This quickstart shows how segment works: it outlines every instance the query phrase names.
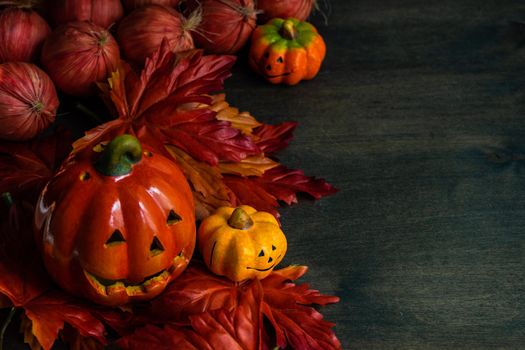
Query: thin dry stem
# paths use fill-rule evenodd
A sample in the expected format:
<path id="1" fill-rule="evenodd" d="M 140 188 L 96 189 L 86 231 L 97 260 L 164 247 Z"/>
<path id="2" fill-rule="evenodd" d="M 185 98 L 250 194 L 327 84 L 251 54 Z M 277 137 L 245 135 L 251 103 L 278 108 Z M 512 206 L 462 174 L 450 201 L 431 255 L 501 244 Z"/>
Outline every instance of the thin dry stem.
<path id="1" fill-rule="evenodd" d="M 248 7 L 242 6 L 230 0 L 219 0 L 217 1 L 229 7 L 238 12 L 245 17 L 255 16 L 263 12 L 263 11 Z"/>
<path id="2" fill-rule="evenodd" d="M 191 31 L 198 32 L 197 26 L 202 22 L 203 14 L 203 12 L 202 5 L 200 5 L 187 17 L 189 18 L 184 18 L 182 27 L 184 31 Z M 198 33 L 201 34 L 202 36 L 202 33 Z"/>
<path id="3" fill-rule="evenodd" d="M 211 42 L 210 35 L 215 34 L 198 27 L 198 25 L 202 22 L 203 16 L 203 11 L 202 4 L 198 1 L 199 5 L 188 17 L 183 24 L 183 31 L 191 31 L 198 34 L 203 37 L 206 41 Z"/>
<path id="4" fill-rule="evenodd" d="M 195 0 L 198 6 L 190 15 L 186 20 L 183 26 L 184 31 L 191 31 L 197 33 L 201 36 L 207 41 L 211 43 L 214 41 L 210 37 L 219 34 L 217 33 L 208 31 L 198 27 L 203 19 L 203 5 L 201 1 Z M 230 0 L 218 0 L 216 1 L 228 7 L 239 13 L 244 17 L 250 16 L 254 14 L 256 15 L 264 11 L 241 6 Z"/>

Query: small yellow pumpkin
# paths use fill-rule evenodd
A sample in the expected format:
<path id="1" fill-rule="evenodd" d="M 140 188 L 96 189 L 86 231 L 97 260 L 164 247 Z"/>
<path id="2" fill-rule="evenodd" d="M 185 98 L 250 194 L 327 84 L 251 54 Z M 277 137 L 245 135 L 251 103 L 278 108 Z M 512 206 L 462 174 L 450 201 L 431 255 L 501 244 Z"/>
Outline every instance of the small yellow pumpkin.
<path id="1" fill-rule="evenodd" d="M 216 212 L 201 223 L 198 234 L 198 245 L 204 260 L 209 269 L 216 274 L 225 276 L 234 281 L 241 281 L 247 279 L 262 279 L 268 276 L 277 264 L 281 262 L 285 255 L 287 248 L 286 238 L 274 216 L 266 212 L 259 212 L 249 206 L 241 206 L 237 208 L 225 207 L 219 208 Z"/>

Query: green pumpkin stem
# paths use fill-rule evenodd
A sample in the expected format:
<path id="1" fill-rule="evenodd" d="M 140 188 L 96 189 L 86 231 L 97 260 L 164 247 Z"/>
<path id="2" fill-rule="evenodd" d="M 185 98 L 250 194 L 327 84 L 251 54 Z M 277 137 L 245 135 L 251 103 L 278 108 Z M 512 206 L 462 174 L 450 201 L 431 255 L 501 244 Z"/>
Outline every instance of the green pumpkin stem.
<path id="1" fill-rule="evenodd" d="M 247 212 L 242 209 L 243 208 L 237 207 L 233 212 L 230 217 L 228 221 L 228 225 L 236 229 L 242 230 L 246 230 L 252 227 L 254 223 L 253 222 L 253 221 Z"/>
<path id="2" fill-rule="evenodd" d="M 297 33 L 293 22 L 289 20 L 286 20 L 283 24 L 283 25 L 280 32 L 281 36 L 289 40 L 295 40 Z"/>
<path id="3" fill-rule="evenodd" d="M 96 170 L 106 176 L 120 176 L 129 174 L 132 170 L 133 165 L 139 162 L 142 157 L 142 148 L 140 143 L 137 138 L 131 135 L 126 134 L 115 137 L 102 151 L 102 154 L 94 166 Z"/>

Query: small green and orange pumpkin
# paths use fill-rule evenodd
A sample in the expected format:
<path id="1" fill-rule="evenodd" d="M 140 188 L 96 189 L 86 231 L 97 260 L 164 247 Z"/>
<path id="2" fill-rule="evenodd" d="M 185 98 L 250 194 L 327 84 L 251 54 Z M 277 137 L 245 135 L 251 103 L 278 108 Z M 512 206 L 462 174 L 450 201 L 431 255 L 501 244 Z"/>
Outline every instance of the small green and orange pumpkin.
<path id="1" fill-rule="evenodd" d="M 71 155 L 57 174 L 46 186 L 39 199 L 35 216 L 36 236 L 47 270 L 55 281 L 64 289 L 74 294 L 86 297 L 98 303 L 108 305 L 118 305 L 151 299 L 163 291 L 167 284 L 183 272 L 192 257 L 196 240 L 196 233 L 193 198 L 190 188 L 181 170 L 171 161 L 147 148 L 143 148 L 139 141 L 132 135 L 119 135 L 106 145 L 100 144 L 91 150 Z"/>
<path id="2" fill-rule="evenodd" d="M 222 207 L 202 222 L 198 232 L 198 243 L 199 249 L 208 268 L 217 275 L 225 276 L 230 279 L 237 282 L 249 279 L 262 279 L 268 276 L 277 264 L 281 262 L 287 252 L 287 243 L 286 238 L 274 216 L 266 212 L 260 212 L 249 206 L 244 205 L 237 208 L 227 207 Z"/>
<path id="3" fill-rule="evenodd" d="M 264 25 L 258 26 L 253 33 L 249 57 L 249 63 L 252 69 L 260 74 L 270 83 L 279 84 L 295 85 L 302 80 L 309 80 L 315 77 L 319 71 L 326 54 L 326 46 L 323 39 L 312 24 L 292 18 L 285 19 L 275 18 Z"/>

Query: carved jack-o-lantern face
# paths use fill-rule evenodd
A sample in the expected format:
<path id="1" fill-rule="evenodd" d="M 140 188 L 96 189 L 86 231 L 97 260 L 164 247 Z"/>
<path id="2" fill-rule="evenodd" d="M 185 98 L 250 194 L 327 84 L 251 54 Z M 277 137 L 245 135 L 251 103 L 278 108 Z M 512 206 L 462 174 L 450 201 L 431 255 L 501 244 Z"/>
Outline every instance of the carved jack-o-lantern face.
<path id="1" fill-rule="evenodd" d="M 167 284 L 181 273 L 188 263 L 193 253 L 195 242 L 195 221 L 192 194 L 184 176 L 175 164 L 158 154 L 142 150 L 137 140 L 128 134 L 116 138 L 99 153 L 95 151 L 70 157 L 41 194 L 36 213 L 37 236 L 47 269 L 57 283 L 70 292 L 87 297 L 96 302 L 109 305 L 118 305 L 139 300 L 147 300 L 159 294 Z"/>
<path id="2" fill-rule="evenodd" d="M 302 68 L 306 63 L 306 55 L 294 55 L 290 54 L 285 51 L 275 50 L 269 50 L 262 55 L 264 59 L 260 61 L 260 65 L 259 70 L 265 78 L 273 82 L 277 82 L 286 78 L 286 80 L 301 80 L 303 75 Z"/>
<path id="3" fill-rule="evenodd" d="M 282 20 L 277 18 L 262 26 L 257 27 L 252 36 L 252 45 L 250 49 L 250 66 L 268 81 L 275 84 L 283 83 L 293 86 L 302 80 L 312 79 L 318 72 L 325 56 L 326 48 L 324 41 L 311 24 L 293 19 Z"/>
<path id="4" fill-rule="evenodd" d="M 274 216 L 265 212 L 257 212 L 254 208 L 247 206 L 242 206 L 236 209 L 227 207 L 220 208 L 212 215 L 203 221 L 198 231 L 198 245 L 205 262 L 213 273 L 225 276 L 234 281 L 240 281 L 253 278 L 262 279 L 269 275 L 276 265 L 283 259 L 287 249 L 286 238 Z"/>

